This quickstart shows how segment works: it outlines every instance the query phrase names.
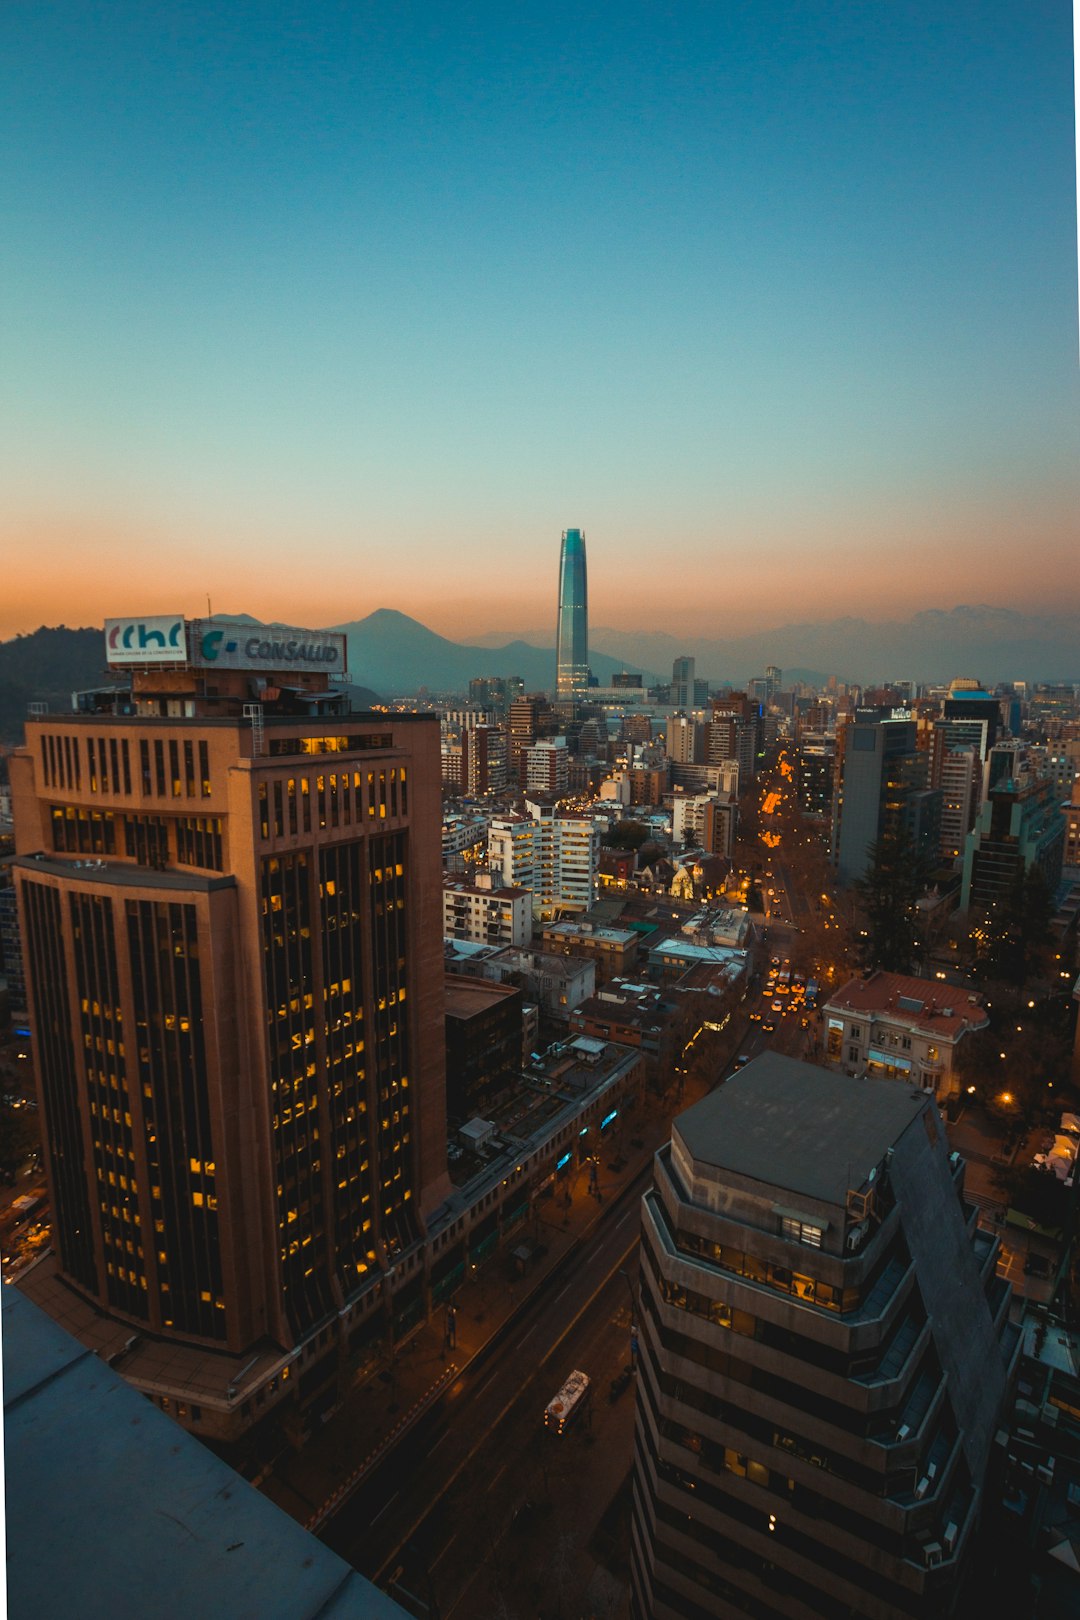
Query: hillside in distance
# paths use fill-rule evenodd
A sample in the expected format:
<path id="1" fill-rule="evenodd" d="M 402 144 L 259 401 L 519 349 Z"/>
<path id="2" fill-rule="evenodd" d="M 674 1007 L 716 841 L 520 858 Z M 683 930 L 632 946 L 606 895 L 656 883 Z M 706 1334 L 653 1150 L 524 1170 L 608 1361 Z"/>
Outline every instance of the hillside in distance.
<path id="1" fill-rule="evenodd" d="M 107 683 L 108 677 L 102 628 L 71 628 L 61 626 L 40 628 L 0 644 L 0 742 L 21 745 L 29 703 L 46 703 L 51 712 L 71 711 L 71 693 Z"/>
<path id="2" fill-rule="evenodd" d="M 22 745 L 29 704 L 42 702 L 51 714 L 72 712 L 72 693 L 120 682 L 120 672 L 108 669 L 103 629 L 58 627 L 44 627 L 0 643 L 0 744 Z M 380 701 L 378 692 L 356 685 L 352 690 L 352 703 L 359 708 Z M 233 622 L 257 625 L 261 622 L 248 615 L 220 615 Z"/>

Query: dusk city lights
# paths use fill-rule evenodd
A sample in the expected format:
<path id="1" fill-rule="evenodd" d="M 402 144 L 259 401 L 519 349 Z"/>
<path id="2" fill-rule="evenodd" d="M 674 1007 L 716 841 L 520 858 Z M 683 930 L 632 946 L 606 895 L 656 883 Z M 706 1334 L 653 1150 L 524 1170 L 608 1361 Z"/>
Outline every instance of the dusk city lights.
<path id="1" fill-rule="evenodd" d="M 2 25 L 4 171 L 0 671 L 0 1279 L 6 1613 L 24 1620 L 975 1620 L 1073 1620 L 1080 1611 L 1080 360 L 1075 26 L 1067 0 L 876 4 L 869 0 L 570 7 L 119 4 L 10 7 Z"/>

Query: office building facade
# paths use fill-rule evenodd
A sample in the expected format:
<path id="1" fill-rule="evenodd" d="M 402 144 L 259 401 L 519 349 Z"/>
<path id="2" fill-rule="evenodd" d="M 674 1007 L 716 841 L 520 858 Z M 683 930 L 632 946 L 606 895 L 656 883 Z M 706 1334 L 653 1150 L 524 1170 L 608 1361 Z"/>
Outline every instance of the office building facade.
<path id="1" fill-rule="evenodd" d="M 323 676 L 273 669 L 294 643 L 258 643 L 233 655 L 233 669 L 200 664 L 198 648 L 218 648 L 200 626 L 169 663 L 136 664 L 120 712 L 43 718 L 28 723 L 26 746 L 13 756 L 19 897 L 59 1283 L 97 1316 L 149 1349 L 160 1399 L 193 1368 L 220 1393 L 202 1400 L 204 1421 L 227 1438 L 251 1419 L 251 1385 L 266 1365 L 323 1360 L 328 1376 L 411 1278 L 429 1210 L 444 1196 L 446 1183 L 438 724 L 432 716 L 351 715 Z M 139 1351 L 131 1352 L 124 1373 L 139 1384 Z M 160 1346 L 170 1344 L 170 1374 L 162 1373 Z M 309 1393 L 320 1383 L 315 1367 L 304 1369 Z"/>
<path id="2" fill-rule="evenodd" d="M 890 718 L 888 709 L 859 710 L 855 719 L 838 730 L 838 788 L 834 799 L 831 849 L 840 882 L 847 884 L 863 876 L 868 868 L 870 847 L 887 834 L 903 831 L 932 858 L 937 855 L 940 842 L 941 791 L 928 789 L 927 751 L 918 746 L 916 722 Z"/>
<path id="3" fill-rule="evenodd" d="M 960 1614 L 993 1439 L 1020 1343 L 1008 1320 L 1010 1284 L 996 1276 L 997 1238 L 977 1228 L 975 1210 L 963 1201 L 963 1163 L 950 1151 L 932 1098 L 889 1081 L 852 1081 L 770 1052 L 676 1120 L 670 1145 L 656 1156 L 653 1189 L 644 1197 L 632 1547 L 633 1613 L 641 1620 L 856 1617 L 860 1620 L 921 1620 Z"/>
<path id="4" fill-rule="evenodd" d="M 580 529 L 567 529 L 563 534 L 561 543 L 556 644 L 556 691 L 560 703 L 576 703 L 586 698 L 589 686 L 587 580 L 585 537 Z"/>

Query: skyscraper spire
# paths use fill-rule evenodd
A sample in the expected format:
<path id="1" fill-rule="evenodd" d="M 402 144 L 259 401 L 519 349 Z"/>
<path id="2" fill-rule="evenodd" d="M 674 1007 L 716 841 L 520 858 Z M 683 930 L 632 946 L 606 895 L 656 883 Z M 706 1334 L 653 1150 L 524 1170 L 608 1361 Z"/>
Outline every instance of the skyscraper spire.
<path id="1" fill-rule="evenodd" d="M 578 529 L 567 529 L 562 536 L 560 563 L 556 655 L 557 695 L 560 700 L 571 701 L 584 697 L 588 689 L 588 635 L 586 558 L 584 533 Z"/>

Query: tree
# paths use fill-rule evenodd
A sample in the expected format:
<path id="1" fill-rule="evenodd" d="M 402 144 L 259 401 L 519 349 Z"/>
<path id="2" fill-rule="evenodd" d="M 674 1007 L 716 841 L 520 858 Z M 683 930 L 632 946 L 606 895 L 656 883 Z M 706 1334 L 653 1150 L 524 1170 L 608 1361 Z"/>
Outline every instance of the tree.
<path id="1" fill-rule="evenodd" d="M 852 884 L 868 927 L 864 953 L 868 966 L 895 972 L 909 972 L 917 958 L 919 922 L 916 904 L 929 884 L 931 864 L 924 850 L 903 827 L 886 833 L 868 848 L 869 863 L 866 873 Z"/>
<path id="2" fill-rule="evenodd" d="M 603 840 L 604 844 L 611 848 L 636 851 L 641 849 L 650 836 L 650 829 L 638 820 L 624 819 L 615 823 Z"/>
<path id="3" fill-rule="evenodd" d="M 1003 896 L 990 906 L 981 921 L 972 931 L 975 975 L 981 979 L 1009 984 L 1019 990 L 1032 978 L 1044 976 L 1053 941 L 1051 923 L 1054 913 L 1053 897 L 1042 870 L 1034 866 L 1026 871 L 1019 866 Z"/>

